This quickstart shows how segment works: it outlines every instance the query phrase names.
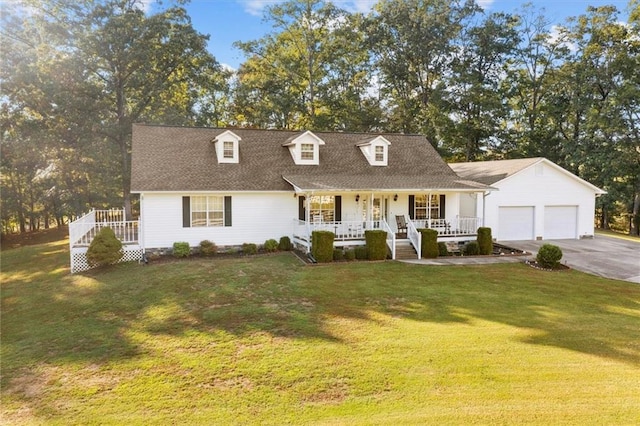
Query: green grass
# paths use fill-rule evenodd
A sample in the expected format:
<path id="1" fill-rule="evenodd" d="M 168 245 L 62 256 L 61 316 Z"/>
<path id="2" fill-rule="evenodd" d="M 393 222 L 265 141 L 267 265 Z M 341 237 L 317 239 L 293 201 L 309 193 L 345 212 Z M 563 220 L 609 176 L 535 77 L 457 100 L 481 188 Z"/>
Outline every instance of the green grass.
<path id="1" fill-rule="evenodd" d="M 305 266 L 289 253 L 237 259 L 194 259 L 149 265 L 127 264 L 79 275 L 69 275 L 66 241 L 11 249 L 2 253 L 2 382 L 2 422 L 14 424 L 279 424 L 640 424 L 640 286 L 574 272 L 543 272 L 518 264 L 482 266 L 426 266 L 387 262 Z"/>

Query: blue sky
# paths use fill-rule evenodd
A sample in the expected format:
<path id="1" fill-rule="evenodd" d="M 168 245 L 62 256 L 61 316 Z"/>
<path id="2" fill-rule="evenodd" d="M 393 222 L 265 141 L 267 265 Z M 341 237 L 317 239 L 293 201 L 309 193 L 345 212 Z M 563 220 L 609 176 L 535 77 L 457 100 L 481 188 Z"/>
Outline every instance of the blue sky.
<path id="1" fill-rule="evenodd" d="M 257 39 L 272 30 L 269 25 L 262 20 L 264 7 L 283 0 L 192 0 L 186 7 L 191 17 L 194 28 L 201 33 L 210 35 L 209 49 L 219 62 L 236 69 L 245 59 L 242 53 L 233 47 L 234 41 L 248 41 Z M 626 11 L 628 0 L 533 0 L 531 1 L 536 8 L 545 8 L 545 14 L 553 24 L 559 25 L 564 23 L 567 17 L 580 15 L 585 13 L 588 5 L 596 6 L 609 5 L 614 5 L 622 12 L 620 16 L 623 21 L 628 15 Z M 516 12 L 525 1 L 515 0 L 475 0 L 488 12 L 502 11 L 507 12 Z M 368 13 L 376 0 L 335 0 L 334 3 L 343 8 L 352 11 L 359 11 Z"/>

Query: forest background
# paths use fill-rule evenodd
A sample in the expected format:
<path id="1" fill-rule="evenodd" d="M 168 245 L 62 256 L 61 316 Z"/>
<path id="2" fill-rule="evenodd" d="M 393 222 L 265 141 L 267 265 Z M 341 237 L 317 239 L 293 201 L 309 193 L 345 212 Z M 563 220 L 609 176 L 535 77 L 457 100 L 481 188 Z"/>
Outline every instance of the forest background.
<path id="1" fill-rule="evenodd" d="M 130 217 L 136 214 L 137 200 L 130 192 L 131 126 L 138 122 L 173 125 L 294 129 L 358 132 L 399 132 L 424 134 L 447 161 L 469 161 L 543 156 L 608 192 L 597 199 L 597 226 L 639 235 L 640 215 L 640 0 L 629 1 L 623 22 L 615 6 L 589 7 L 560 26 L 553 26 L 542 10 L 525 3 L 516 14 L 484 12 L 473 0 L 379 0 L 369 14 L 356 13 L 324 0 L 290 0 L 265 7 L 264 18 L 272 27 L 262 38 L 235 43 L 246 58 L 235 71 L 221 65 L 207 48 L 208 38 L 194 29 L 183 0 L 156 4 L 149 13 L 148 0 L 20 0 L 2 4 L 0 27 L 0 153 L 2 234 L 25 232 L 64 224 L 92 208 L 125 207 Z"/>

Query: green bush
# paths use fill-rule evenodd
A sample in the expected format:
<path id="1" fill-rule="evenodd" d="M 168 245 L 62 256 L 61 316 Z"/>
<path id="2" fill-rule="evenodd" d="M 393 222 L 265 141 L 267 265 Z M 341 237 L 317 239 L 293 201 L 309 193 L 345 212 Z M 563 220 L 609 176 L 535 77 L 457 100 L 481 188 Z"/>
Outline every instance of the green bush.
<path id="1" fill-rule="evenodd" d="M 216 254 L 217 252 L 217 248 L 216 244 L 208 240 L 204 240 L 199 243 L 199 251 L 202 256 L 212 256 Z"/>
<path id="2" fill-rule="evenodd" d="M 367 260 L 368 258 L 368 250 L 366 246 L 356 246 L 354 250 L 355 254 L 355 259 L 360 260 Z"/>
<path id="3" fill-rule="evenodd" d="M 464 245 L 463 252 L 466 255 L 478 255 L 479 253 L 479 246 L 477 241 L 469 241 Z"/>
<path id="4" fill-rule="evenodd" d="M 109 265 L 118 262 L 122 257 L 122 243 L 117 238 L 113 230 L 109 227 L 103 227 L 98 233 L 91 242 L 86 255 L 90 266 L 96 266 Z"/>
<path id="5" fill-rule="evenodd" d="M 543 244 L 538 251 L 536 258 L 536 261 L 542 266 L 546 268 L 553 268 L 558 266 L 563 255 L 562 250 L 558 246 L 550 244 Z"/>
<path id="6" fill-rule="evenodd" d="M 292 250 L 292 244 L 290 238 L 288 236 L 284 236 L 279 239 L 278 249 L 281 251 L 288 251 Z"/>
<path id="7" fill-rule="evenodd" d="M 439 251 L 437 241 L 438 232 L 436 230 L 423 228 L 418 230 L 422 236 L 421 253 L 423 258 L 434 258 L 438 257 Z"/>
<path id="8" fill-rule="evenodd" d="M 351 249 L 347 249 L 344 253 L 344 258 L 349 261 L 352 261 L 356 259 L 356 254 L 355 250 Z"/>
<path id="9" fill-rule="evenodd" d="M 449 251 L 448 251 L 446 243 L 442 242 L 438 242 L 438 255 L 441 256 L 446 257 L 444 256 L 449 256 Z"/>
<path id="10" fill-rule="evenodd" d="M 480 227 L 477 231 L 477 241 L 479 248 L 479 254 L 484 255 L 488 255 L 492 254 L 493 250 L 493 244 L 491 228 L 487 227 Z"/>
<path id="11" fill-rule="evenodd" d="M 257 254 L 257 245 L 253 243 L 243 243 L 242 246 L 242 253 L 245 255 L 253 255 Z"/>
<path id="12" fill-rule="evenodd" d="M 172 252 L 174 257 L 182 258 L 183 257 L 187 257 L 191 255 L 190 247 L 188 242 L 174 242 L 173 244 L 173 248 Z"/>
<path id="13" fill-rule="evenodd" d="M 327 263 L 333 261 L 333 252 L 334 234 L 329 231 L 312 231 L 312 244 L 311 251 L 312 255 L 318 263 Z"/>
<path id="14" fill-rule="evenodd" d="M 342 249 L 336 248 L 335 248 L 333 252 L 333 260 L 336 261 L 342 261 L 344 258 L 344 252 Z"/>
<path id="15" fill-rule="evenodd" d="M 368 252 L 368 260 L 382 260 L 386 259 L 387 255 L 387 248 L 386 241 L 387 235 L 386 231 L 380 230 L 365 230 L 365 237 L 366 245 Z"/>
<path id="16" fill-rule="evenodd" d="M 274 239 L 269 239 L 265 241 L 264 246 L 264 250 L 267 252 L 276 252 L 278 249 L 279 244 L 277 243 L 279 242 Z"/>

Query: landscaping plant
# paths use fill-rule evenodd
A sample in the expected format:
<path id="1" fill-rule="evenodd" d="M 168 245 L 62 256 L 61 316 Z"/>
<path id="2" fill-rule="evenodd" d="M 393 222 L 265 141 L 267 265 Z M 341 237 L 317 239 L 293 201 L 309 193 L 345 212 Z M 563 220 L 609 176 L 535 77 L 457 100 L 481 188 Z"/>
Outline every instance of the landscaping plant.
<path id="1" fill-rule="evenodd" d="M 269 239 L 265 241 L 264 246 L 264 250 L 267 252 L 274 252 L 278 251 L 278 246 L 279 246 L 278 242 L 274 239 Z"/>
<path id="2" fill-rule="evenodd" d="M 464 245 L 463 252 L 466 255 L 476 255 L 480 254 L 478 242 L 476 241 L 469 241 Z"/>
<path id="3" fill-rule="evenodd" d="M 281 251 L 290 251 L 292 248 L 292 244 L 290 239 L 288 236 L 285 236 L 281 237 L 278 245 L 278 249 Z"/>
<path id="4" fill-rule="evenodd" d="M 174 257 L 176 257 L 181 258 L 190 256 L 191 253 L 189 243 L 187 242 L 174 242 L 172 252 Z"/>
<path id="5" fill-rule="evenodd" d="M 489 227 L 479 227 L 477 231 L 477 241 L 479 249 L 479 254 L 484 255 L 488 255 L 492 254 L 493 250 L 493 244 L 491 228 Z"/>
<path id="6" fill-rule="evenodd" d="M 311 251 L 312 255 L 318 263 L 325 263 L 332 262 L 333 258 L 333 252 L 334 234 L 329 231 L 312 231 L 312 244 Z"/>
<path id="7" fill-rule="evenodd" d="M 540 248 L 538 252 L 536 257 L 536 261 L 542 266 L 546 268 L 554 268 L 558 266 L 563 255 L 562 250 L 558 246 L 550 244 L 543 244 Z"/>
<path id="8" fill-rule="evenodd" d="M 387 235 L 386 231 L 380 230 L 365 230 L 365 237 L 366 245 L 368 252 L 368 260 L 382 260 L 386 259 L 387 255 L 387 250 L 386 239 Z"/>
<path id="9" fill-rule="evenodd" d="M 94 238 L 91 243 L 86 254 L 88 262 L 92 267 L 112 264 L 118 262 L 122 257 L 122 243 L 117 238 L 113 230 L 109 227 L 103 227 Z"/>
<path id="10" fill-rule="evenodd" d="M 257 254 L 257 245 L 254 243 L 243 243 L 242 246 L 242 253 L 245 255 L 253 255 Z"/>
<path id="11" fill-rule="evenodd" d="M 212 242 L 208 240 L 204 240 L 200 242 L 199 247 L 200 254 L 204 256 L 212 256 L 216 254 L 217 252 L 217 246 Z"/>
<path id="12" fill-rule="evenodd" d="M 422 242 L 421 249 L 423 258 L 437 258 L 439 253 L 437 238 L 439 233 L 433 229 L 428 229 L 423 229 L 418 230 L 422 235 Z"/>

